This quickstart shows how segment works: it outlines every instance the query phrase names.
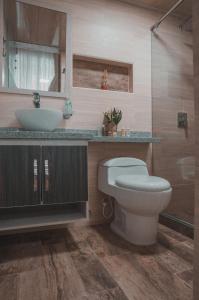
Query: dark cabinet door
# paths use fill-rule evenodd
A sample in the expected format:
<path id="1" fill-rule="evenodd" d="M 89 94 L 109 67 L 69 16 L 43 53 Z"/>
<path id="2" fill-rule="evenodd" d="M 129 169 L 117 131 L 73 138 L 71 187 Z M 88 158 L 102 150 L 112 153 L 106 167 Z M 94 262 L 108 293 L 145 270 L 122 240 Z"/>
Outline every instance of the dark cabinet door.
<path id="1" fill-rule="evenodd" d="M 43 169 L 42 174 L 43 178 L 42 183 L 43 186 L 42 191 L 42 198 L 43 204 L 52 204 L 71 203 L 87 201 L 88 196 L 87 187 L 87 146 L 46 146 L 42 148 L 42 159 Z"/>
<path id="2" fill-rule="evenodd" d="M 39 146 L 0 146 L 0 207 L 15 207 L 36 205 L 40 204 L 41 194 L 41 179 L 40 181 L 41 173 L 41 151 Z"/>

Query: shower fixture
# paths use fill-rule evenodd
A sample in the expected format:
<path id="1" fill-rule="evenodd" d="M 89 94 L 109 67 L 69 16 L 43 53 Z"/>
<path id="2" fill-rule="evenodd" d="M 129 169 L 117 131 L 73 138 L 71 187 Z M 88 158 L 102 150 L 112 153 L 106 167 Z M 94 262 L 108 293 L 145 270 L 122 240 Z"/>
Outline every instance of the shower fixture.
<path id="1" fill-rule="evenodd" d="M 186 0 L 179 0 L 176 2 L 177 3 L 173 5 L 168 12 L 163 15 L 151 28 L 151 30 L 152 32 L 159 27 L 159 26 L 172 12 Z"/>

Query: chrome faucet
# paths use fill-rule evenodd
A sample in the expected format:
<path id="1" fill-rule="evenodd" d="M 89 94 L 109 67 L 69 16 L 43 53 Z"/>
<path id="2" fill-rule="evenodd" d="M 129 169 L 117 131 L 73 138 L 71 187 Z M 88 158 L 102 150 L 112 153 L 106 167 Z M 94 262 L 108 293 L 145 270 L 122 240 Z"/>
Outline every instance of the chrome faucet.
<path id="1" fill-rule="evenodd" d="M 35 108 L 40 108 L 40 94 L 38 92 L 34 92 L 36 93 L 33 93 L 33 101 Z"/>

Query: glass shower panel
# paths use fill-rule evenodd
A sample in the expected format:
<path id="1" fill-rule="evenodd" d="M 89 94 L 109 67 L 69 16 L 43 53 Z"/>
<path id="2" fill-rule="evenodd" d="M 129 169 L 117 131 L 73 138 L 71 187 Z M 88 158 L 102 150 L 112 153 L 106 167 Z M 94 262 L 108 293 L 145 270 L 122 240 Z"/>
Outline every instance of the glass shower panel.
<path id="1" fill-rule="evenodd" d="M 173 188 L 173 193 L 171 202 L 165 212 L 170 215 L 187 222 L 193 224 L 194 208 L 194 172 L 195 168 L 194 149 L 194 102 L 193 79 L 193 54 L 191 26 L 189 25 L 178 27 L 184 23 L 184 18 L 171 16 L 166 19 L 154 33 L 152 31 L 152 80 L 153 132 L 154 136 L 161 137 L 161 143 L 153 145 L 153 169 L 154 175 L 168 179 L 171 183 Z M 178 121 L 179 113 L 186 113 L 188 120 L 187 126 Z"/>

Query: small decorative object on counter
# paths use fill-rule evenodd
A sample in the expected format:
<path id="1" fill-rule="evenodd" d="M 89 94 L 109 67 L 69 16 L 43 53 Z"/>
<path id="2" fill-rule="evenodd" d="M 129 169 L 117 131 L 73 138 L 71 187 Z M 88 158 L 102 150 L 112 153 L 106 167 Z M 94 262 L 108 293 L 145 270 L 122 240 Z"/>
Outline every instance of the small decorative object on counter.
<path id="1" fill-rule="evenodd" d="M 117 135 L 117 131 L 118 125 L 122 118 L 122 111 L 115 108 L 112 110 L 104 113 L 104 123 L 103 121 L 104 127 L 104 135 L 109 136 L 113 136 Z"/>
<path id="2" fill-rule="evenodd" d="M 126 135 L 125 129 L 121 129 L 121 136 L 123 137 L 127 136 Z"/>
<path id="3" fill-rule="evenodd" d="M 103 136 L 107 135 L 105 133 L 105 125 L 103 123 L 102 127 L 102 131 L 100 132 L 102 132 L 102 136 Z"/>
<path id="4" fill-rule="evenodd" d="M 125 131 L 125 136 L 130 137 L 131 133 L 130 132 L 130 128 L 127 128 Z"/>
<path id="5" fill-rule="evenodd" d="M 108 90 L 108 72 L 105 68 L 104 73 L 102 77 L 101 88 L 103 90 Z"/>
<path id="6" fill-rule="evenodd" d="M 123 137 L 130 137 L 131 136 L 131 132 L 129 128 L 125 129 L 126 128 L 122 128 L 120 131 L 119 130 L 117 135 Z"/>
<path id="7" fill-rule="evenodd" d="M 72 108 L 72 104 L 71 100 L 67 99 L 65 102 L 63 116 L 64 119 L 69 119 L 72 115 L 73 113 Z"/>

